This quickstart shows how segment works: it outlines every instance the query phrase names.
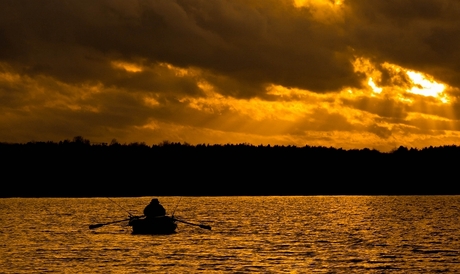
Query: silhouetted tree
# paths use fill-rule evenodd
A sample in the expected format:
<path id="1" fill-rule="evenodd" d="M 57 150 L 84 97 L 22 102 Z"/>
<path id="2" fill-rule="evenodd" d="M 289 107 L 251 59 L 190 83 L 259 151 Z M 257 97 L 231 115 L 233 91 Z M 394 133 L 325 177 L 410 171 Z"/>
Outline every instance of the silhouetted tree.
<path id="1" fill-rule="evenodd" d="M 116 140 L 115 138 L 111 140 L 110 145 L 111 146 L 119 146 L 120 145 L 118 141 L 117 142 L 117 138 Z"/>
<path id="2" fill-rule="evenodd" d="M 0 195 L 4 196 L 57 196 L 64 195 L 87 196 L 104 195 L 127 196 L 164 195 L 290 195 L 363 194 L 460 194 L 460 185 L 452 183 L 451 179 L 456 177 L 456 167 L 454 159 L 460 157 L 460 147 L 454 146 L 431 147 L 420 149 L 408 149 L 402 146 L 388 153 L 382 153 L 374 149 L 355 149 L 347 150 L 340 148 L 317 146 L 296 147 L 292 145 L 256 146 L 247 143 L 231 144 L 199 144 L 195 146 L 185 143 L 164 141 L 150 147 L 143 142 L 120 144 L 114 138 L 109 146 L 91 142 L 81 136 L 76 136 L 72 141 L 66 140 L 58 142 L 0 143 L 0 154 L 5 160 L 2 166 L 3 178 L 13 178 L 17 184 L 10 184 Z M 433 183 L 427 187 L 421 186 L 420 182 L 430 179 Z"/>
<path id="3" fill-rule="evenodd" d="M 75 136 L 73 139 L 73 143 L 79 144 L 90 145 L 90 140 L 86 139 L 81 136 Z"/>

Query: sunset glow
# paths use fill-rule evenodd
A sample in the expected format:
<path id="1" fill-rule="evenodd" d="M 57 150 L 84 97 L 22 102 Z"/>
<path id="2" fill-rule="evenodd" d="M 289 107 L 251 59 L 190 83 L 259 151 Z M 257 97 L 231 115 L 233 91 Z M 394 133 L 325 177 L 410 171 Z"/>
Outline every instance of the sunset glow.
<path id="1" fill-rule="evenodd" d="M 412 81 L 414 85 L 408 92 L 425 96 L 430 96 L 441 99 L 445 103 L 449 102 L 443 94 L 444 89 L 445 91 L 445 86 L 436 82 L 436 81 L 426 79 L 423 74 L 411 71 L 406 71 L 407 74 Z"/>
<path id="2" fill-rule="evenodd" d="M 374 82 L 373 81 L 372 77 L 370 77 L 368 83 L 368 84 L 372 89 L 375 93 L 380 93 L 382 92 L 382 88 L 376 86 Z"/>
<path id="3" fill-rule="evenodd" d="M 113 64 L 112 65 L 117 68 L 127 70 L 125 71 L 132 72 L 140 72 L 142 71 L 142 67 L 138 65 L 130 63 L 119 61 L 115 61 L 111 63 Z"/>
<path id="4" fill-rule="evenodd" d="M 340 0 L 294 0 L 294 5 L 298 7 L 305 6 L 316 5 L 314 6 L 331 7 L 338 6 L 342 4 L 342 1 Z"/>

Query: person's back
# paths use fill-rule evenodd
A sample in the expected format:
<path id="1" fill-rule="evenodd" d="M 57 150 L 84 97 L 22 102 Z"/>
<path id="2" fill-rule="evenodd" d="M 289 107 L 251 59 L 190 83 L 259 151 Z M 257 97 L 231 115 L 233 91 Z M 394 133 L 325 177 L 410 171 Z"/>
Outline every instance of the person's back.
<path id="1" fill-rule="evenodd" d="M 163 206 L 159 203 L 158 199 L 155 198 L 151 200 L 151 201 L 144 209 L 144 216 L 148 217 L 146 218 L 153 217 L 164 216 L 166 215 L 166 211 Z"/>

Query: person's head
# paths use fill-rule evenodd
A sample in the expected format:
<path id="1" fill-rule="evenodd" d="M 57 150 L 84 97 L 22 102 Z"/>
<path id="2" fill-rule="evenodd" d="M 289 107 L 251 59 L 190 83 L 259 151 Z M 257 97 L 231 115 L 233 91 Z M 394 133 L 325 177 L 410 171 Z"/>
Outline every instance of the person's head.
<path id="1" fill-rule="evenodd" d="M 153 204 L 159 204 L 159 200 L 157 198 L 153 198 L 150 203 Z"/>

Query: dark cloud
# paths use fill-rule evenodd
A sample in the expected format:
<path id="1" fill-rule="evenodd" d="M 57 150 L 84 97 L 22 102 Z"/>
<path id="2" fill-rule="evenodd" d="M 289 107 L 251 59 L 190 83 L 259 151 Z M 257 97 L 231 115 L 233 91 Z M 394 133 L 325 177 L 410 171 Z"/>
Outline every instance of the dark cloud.
<path id="1" fill-rule="evenodd" d="M 135 1 L 106 0 L 100 1 L 67 1 L 49 0 L 25 1 L 1 1 L 0 13 L 1 60 L 14 64 L 28 73 L 50 75 L 66 82 L 99 81 L 111 78 L 115 74 L 109 60 L 116 58 L 127 60 L 142 58 L 151 63 L 166 62 L 179 67 L 198 67 L 229 78 L 242 87 L 240 91 L 221 91 L 232 96 L 246 97 L 264 93 L 263 87 L 270 82 L 288 87 L 297 87 L 319 92 L 340 90 L 344 87 L 359 87 L 360 76 L 353 71 L 351 46 L 357 53 L 428 72 L 452 85 L 460 85 L 458 74 L 460 55 L 456 49 L 460 46 L 460 3 L 452 0 L 426 1 L 379 1 L 347 0 L 340 9 L 344 11 L 334 23 L 313 19 L 311 7 L 295 8 L 290 1 L 230 1 L 222 0 L 210 1 L 188 0 L 166 1 L 151 0 Z"/>
<path id="2" fill-rule="evenodd" d="M 66 82 L 103 81 L 115 74 L 109 62 L 114 58 L 129 60 L 140 57 L 151 63 L 164 62 L 180 67 L 198 67 L 232 79 L 241 86 L 262 87 L 270 82 L 290 87 L 298 87 L 316 91 L 332 91 L 347 86 L 358 86 L 359 82 L 350 63 L 351 54 L 347 50 L 343 35 L 336 27 L 311 20 L 308 12 L 294 7 L 290 1 L 269 2 L 225 1 L 159 1 L 155 0 L 141 1 L 39 1 L 7 1 L 0 3 L 2 49 L 0 57 L 30 74 L 47 74 Z M 255 90 L 244 88 L 239 92 L 226 92 L 235 96 L 248 97 L 244 90 Z"/>
<path id="3" fill-rule="evenodd" d="M 120 69 L 110 77 L 105 78 L 103 82 L 105 85 L 129 90 L 131 92 L 139 92 L 159 94 L 174 94 L 177 96 L 183 96 L 185 95 L 193 97 L 203 95 L 202 90 L 197 85 L 198 80 L 201 79 L 201 75 L 188 75 L 178 76 L 176 72 L 164 66 L 154 64 L 150 67 L 144 67 L 142 71 L 133 73 Z"/>
<path id="4" fill-rule="evenodd" d="M 381 138 L 386 139 L 388 139 L 392 134 L 391 130 L 386 127 L 384 127 L 376 125 L 372 125 L 367 128 L 367 130 L 370 132 L 375 134 Z"/>

